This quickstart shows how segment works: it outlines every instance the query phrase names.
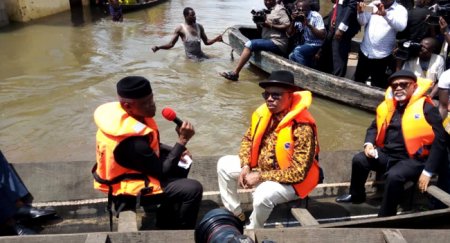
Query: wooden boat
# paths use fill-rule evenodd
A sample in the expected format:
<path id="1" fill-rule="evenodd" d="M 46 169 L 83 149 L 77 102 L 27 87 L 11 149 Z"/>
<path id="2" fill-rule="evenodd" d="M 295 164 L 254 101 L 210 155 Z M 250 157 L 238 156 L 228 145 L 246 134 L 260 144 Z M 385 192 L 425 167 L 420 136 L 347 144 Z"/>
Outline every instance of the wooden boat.
<path id="1" fill-rule="evenodd" d="M 414 213 L 384 218 L 375 218 L 380 199 L 376 195 L 376 186 L 373 175 L 366 185 L 369 197 L 368 202 L 360 205 L 334 203 L 334 198 L 341 193 L 348 191 L 351 169 L 348 163 L 357 151 L 321 152 L 321 166 L 325 172 L 325 180 L 310 195 L 306 208 L 304 208 L 306 201 L 296 201 L 277 206 L 269 219 L 265 229 L 245 232 L 259 239 L 271 239 L 277 242 L 298 242 L 296 236 L 306 234 L 305 239 L 314 235 L 310 232 L 317 232 L 316 238 L 326 241 L 335 234 L 342 238 L 342 242 L 348 242 L 348 234 L 356 234 L 362 236 L 359 232 L 363 232 L 369 236 L 368 242 L 380 242 L 386 232 L 381 229 L 366 229 L 370 228 L 417 229 L 399 231 L 408 241 L 418 235 L 437 242 L 445 242 L 449 233 L 434 235 L 430 233 L 435 231 L 423 231 L 418 229 L 450 228 L 449 218 L 450 208 L 425 211 L 417 211 L 429 201 L 422 195 L 416 192 L 414 204 L 410 206 L 402 206 L 403 214 L 407 211 Z M 34 197 L 34 206 L 43 207 L 50 206 L 54 207 L 62 219 L 39 228 L 41 235 L 26 237 L 31 242 L 62 242 L 63 240 L 71 242 L 159 242 L 163 241 L 168 242 L 193 242 L 193 231 L 155 231 L 154 222 L 154 211 L 137 210 L 136 214 L 129 215 L 122 212 L 119 219 L 114 218 L 114 232 L 109 232 L 109 218 L 104 209 L 106 205 L 106 195 L 93 189 L 91 172 L 92 161 L 23 163 L 13 165 Z M 190 177 L 199 180 L 204 187 L 204 193 L 199 220 L 210 210 L 222 206 L 217 186 L 216 164 L 219 157 L 207 156 L 196 157 L 191 169 Z M 239 194 L 246 214 L 251 213 L 251 190 L 241 190 Z M 435 195 L 447 205 L 450 205 L 450 195 L 439 191 L 432 187 Z M 20 242 L 21 237 L 0 237 L 0 242 Z M 349 229 L 357 227 L 363 229 Z"/>
<path id="2" fill-rule="evenodd" d="M 143 9 L 154 6 L 161 3 L 167 1 L 165 0 L 121 0 L 120 3 L 122 7 L 122 11 L 125 12 L 129 12 L 138 10 Z M 109 12 L 108 4 L 109 5 L 108 1 L 104 1 L 104 4 L 106 8 Z"/>
<path id="3" fill-rule="evenodd" d="M 370 111 L 374 111 L 379 103 L 383 100 L 384 92 L 381 88 L 372 87 L 365 84 L 356 82 L 346 78 L 338 77 L 304 66 L 278 55 L 268 52 L 263 51 L 261 52 L 253 53 L 250 59 L 250 63 L 268 73 L 274 70 L 288 70 L 294 72 L 296 84 L 303 88 L 312 92 L 317 95 L 330 99 L 358 108 Z M 251 26 L 236 25 L 230 28 L 229 35 L 229 43 L 232 48 L 240 54 L 244 48 L 244 44 L 250 39 L 258 38 L 258 33 L 255 27 Z"/>

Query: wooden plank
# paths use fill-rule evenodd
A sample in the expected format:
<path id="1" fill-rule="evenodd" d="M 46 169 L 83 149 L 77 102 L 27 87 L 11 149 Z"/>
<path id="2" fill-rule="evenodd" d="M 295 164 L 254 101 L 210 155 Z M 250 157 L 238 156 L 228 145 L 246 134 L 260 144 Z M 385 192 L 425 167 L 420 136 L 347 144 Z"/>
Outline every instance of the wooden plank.
<path id="1" fill-rule="evenodd" d="M 308 226 L 319 225 L 318 221 L 311 215 L 307 209 L 303 208 L 292 208 L 291 211 L 292 214 L 296 219 L 302 226 Z"/>
<path id="2" fill-rule="evenodd" d="M 118 232 L 136 232 L 138 231 L 137 222 L 137 218 L 136 213 L 135 211 L 127 210 L 128 211 L 124 211 L 120 212 L 118 226 Z"/>
<path id="3" fill-rule="evenodd" d="M 85 243 L 106 243 L 108 240 L 108 235 L 105 233 L 89 233 L 86 238 Z"/>
<path id="4" fill-rule="evenodd" d="M 444 191 L 437 187 L 433 185 L 432 185 L 427 188 L 427 193 L 428 193 L 434 197 L 439 200 L 446 205 L 450 207 L 450 195 Z"/>
<path id="5" fill-rule="evenodd" d="M 373 218 L 374 219 L 363 219 L 340 222 L 321 224 L 315 227 L 326 228 L 349 227 L 368 228 L 372 227 L 385 228 L 417 228 L 424 227 L 422 222 L 427 222 L 428 225 L 435 224 L 439 224 L 443 222 L 447 222 L 450 215 L 450 207 L 445 209 L 441 209 L 407 214 L 394 216 Z"/>
<path id="6" fill-rule="evenodd" d="M 404 238 L 402 234 L 397 228 L 397 230 L 393 230 L 385 229 L 387 230 L 382 230 L 383 236 L 385 240 L 386 243 L 407 243 L 407 242 Z"/>

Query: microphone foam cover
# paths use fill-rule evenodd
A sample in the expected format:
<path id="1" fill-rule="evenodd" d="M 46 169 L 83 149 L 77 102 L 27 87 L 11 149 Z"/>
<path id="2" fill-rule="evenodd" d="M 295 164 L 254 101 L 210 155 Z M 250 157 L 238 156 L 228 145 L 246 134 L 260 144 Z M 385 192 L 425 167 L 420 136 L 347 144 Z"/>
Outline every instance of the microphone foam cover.
<path id="1" fill-rule="evenodd" d="M 167 107 L 162 110 L 162 116 L 166 119 L 170 121 L 173 121 L 176 117 L 176 112 L 170 108 L 168 107 Z"/>

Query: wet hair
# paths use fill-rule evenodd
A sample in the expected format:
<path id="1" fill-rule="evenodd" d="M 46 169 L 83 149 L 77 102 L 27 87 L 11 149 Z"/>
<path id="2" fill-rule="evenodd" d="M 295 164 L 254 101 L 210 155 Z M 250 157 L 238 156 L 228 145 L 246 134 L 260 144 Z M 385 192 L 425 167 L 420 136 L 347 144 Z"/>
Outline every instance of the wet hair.
<path id="1" fill-rule="evenodd" d="M 183 13 L 184 17 L 187 17 L 188 16 L 190 11 L 194 11 L 193 8 L 189 7 L 185 7 L 187 8 L 184 8 Z"/>

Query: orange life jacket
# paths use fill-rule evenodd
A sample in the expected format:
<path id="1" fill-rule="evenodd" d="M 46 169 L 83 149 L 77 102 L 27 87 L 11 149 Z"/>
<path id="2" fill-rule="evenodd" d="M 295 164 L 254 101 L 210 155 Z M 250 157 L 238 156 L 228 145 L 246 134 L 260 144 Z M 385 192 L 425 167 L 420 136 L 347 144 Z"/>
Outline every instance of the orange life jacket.
<path id="1" fill-rule="evenodd" d="M 96 137 L 96 159 L 97 163 L 93 170 L 94 174 L 94 188 L 107 193 L 112 193 L 112 195 L 129 195 L 133 196 L 157 194 L 163 192 L 158 179 L 127 168 L 123 167 L 116 162 L 114 156 L 114 151 L 118 144 L 125 139 L 134 136 L 143 136 L 148 135 L 150 146 L 159 157 L 159 144 L 158 129 L 155 121 L 151 118 L 146 118 L 145 124 L 138 121 L 129 115 L 121 106 L 119 102 L 112 102 L 101 105 L 97 108 L 94 114 L 94 118 L 98 129 Z M 141 163 L 148 163 L 145 160 Z"/>
<path id="2" fill-rule="evenodd" d="M 407 152 L 411 158 L 418 157 L 424 157 L 428 155 L 430 147 L 434 139 L 434 134 L 431 125 L 427 122 L 423 111 L 424 103 L 425 102 L 432 104 L 431 98 L 426 95 L 427 90 L 431 87 L 432 81 L 428 79 L 417 78 L 417 87 L 410 99 L 406 107 L 401 121 L 402 131 Z M 389 87 L 386 91 L 385 99 L 377 108 L 377 114 L 376 118 L 377 130 L 376 144 L 379 148 L 384 146 L 385 134 L 396 108 L 396 101 L 394 98 L 392 89 Z"/>
<path id="3" fill-rule="evenodd" d="M 304 198 L 315 188 L 319 181 L 319 168 L 318 159 L 319 147 L 317 141 L 317 130 L 315 121 L 307 109 L 310 105 L 312 101 L 311 93 L 309 91 L 293 92 L 293 101 L 290 110 L 280 122 L 275 130 L 277 134 L 277 139 L 275 151 L 277 161 L 280 169 L 284 170 L 291 166 L 294 149 L 294 145 L 292 127 L 295 123 L 306 123 L 312 125 L 315 136 L 317 146 L 315 152 L 314 160 L 309 170 L 302 181 L 293 185 L 297 195 L 301 198 Z M 250 157 L 250 167 L 253 168 L 257 166 L 260 149 L 261 140 L 271 119 L 272 115 L 266 104 L 263 104 L 253 113 L 252 118 L 251 130 L 252 142 Z"/>

